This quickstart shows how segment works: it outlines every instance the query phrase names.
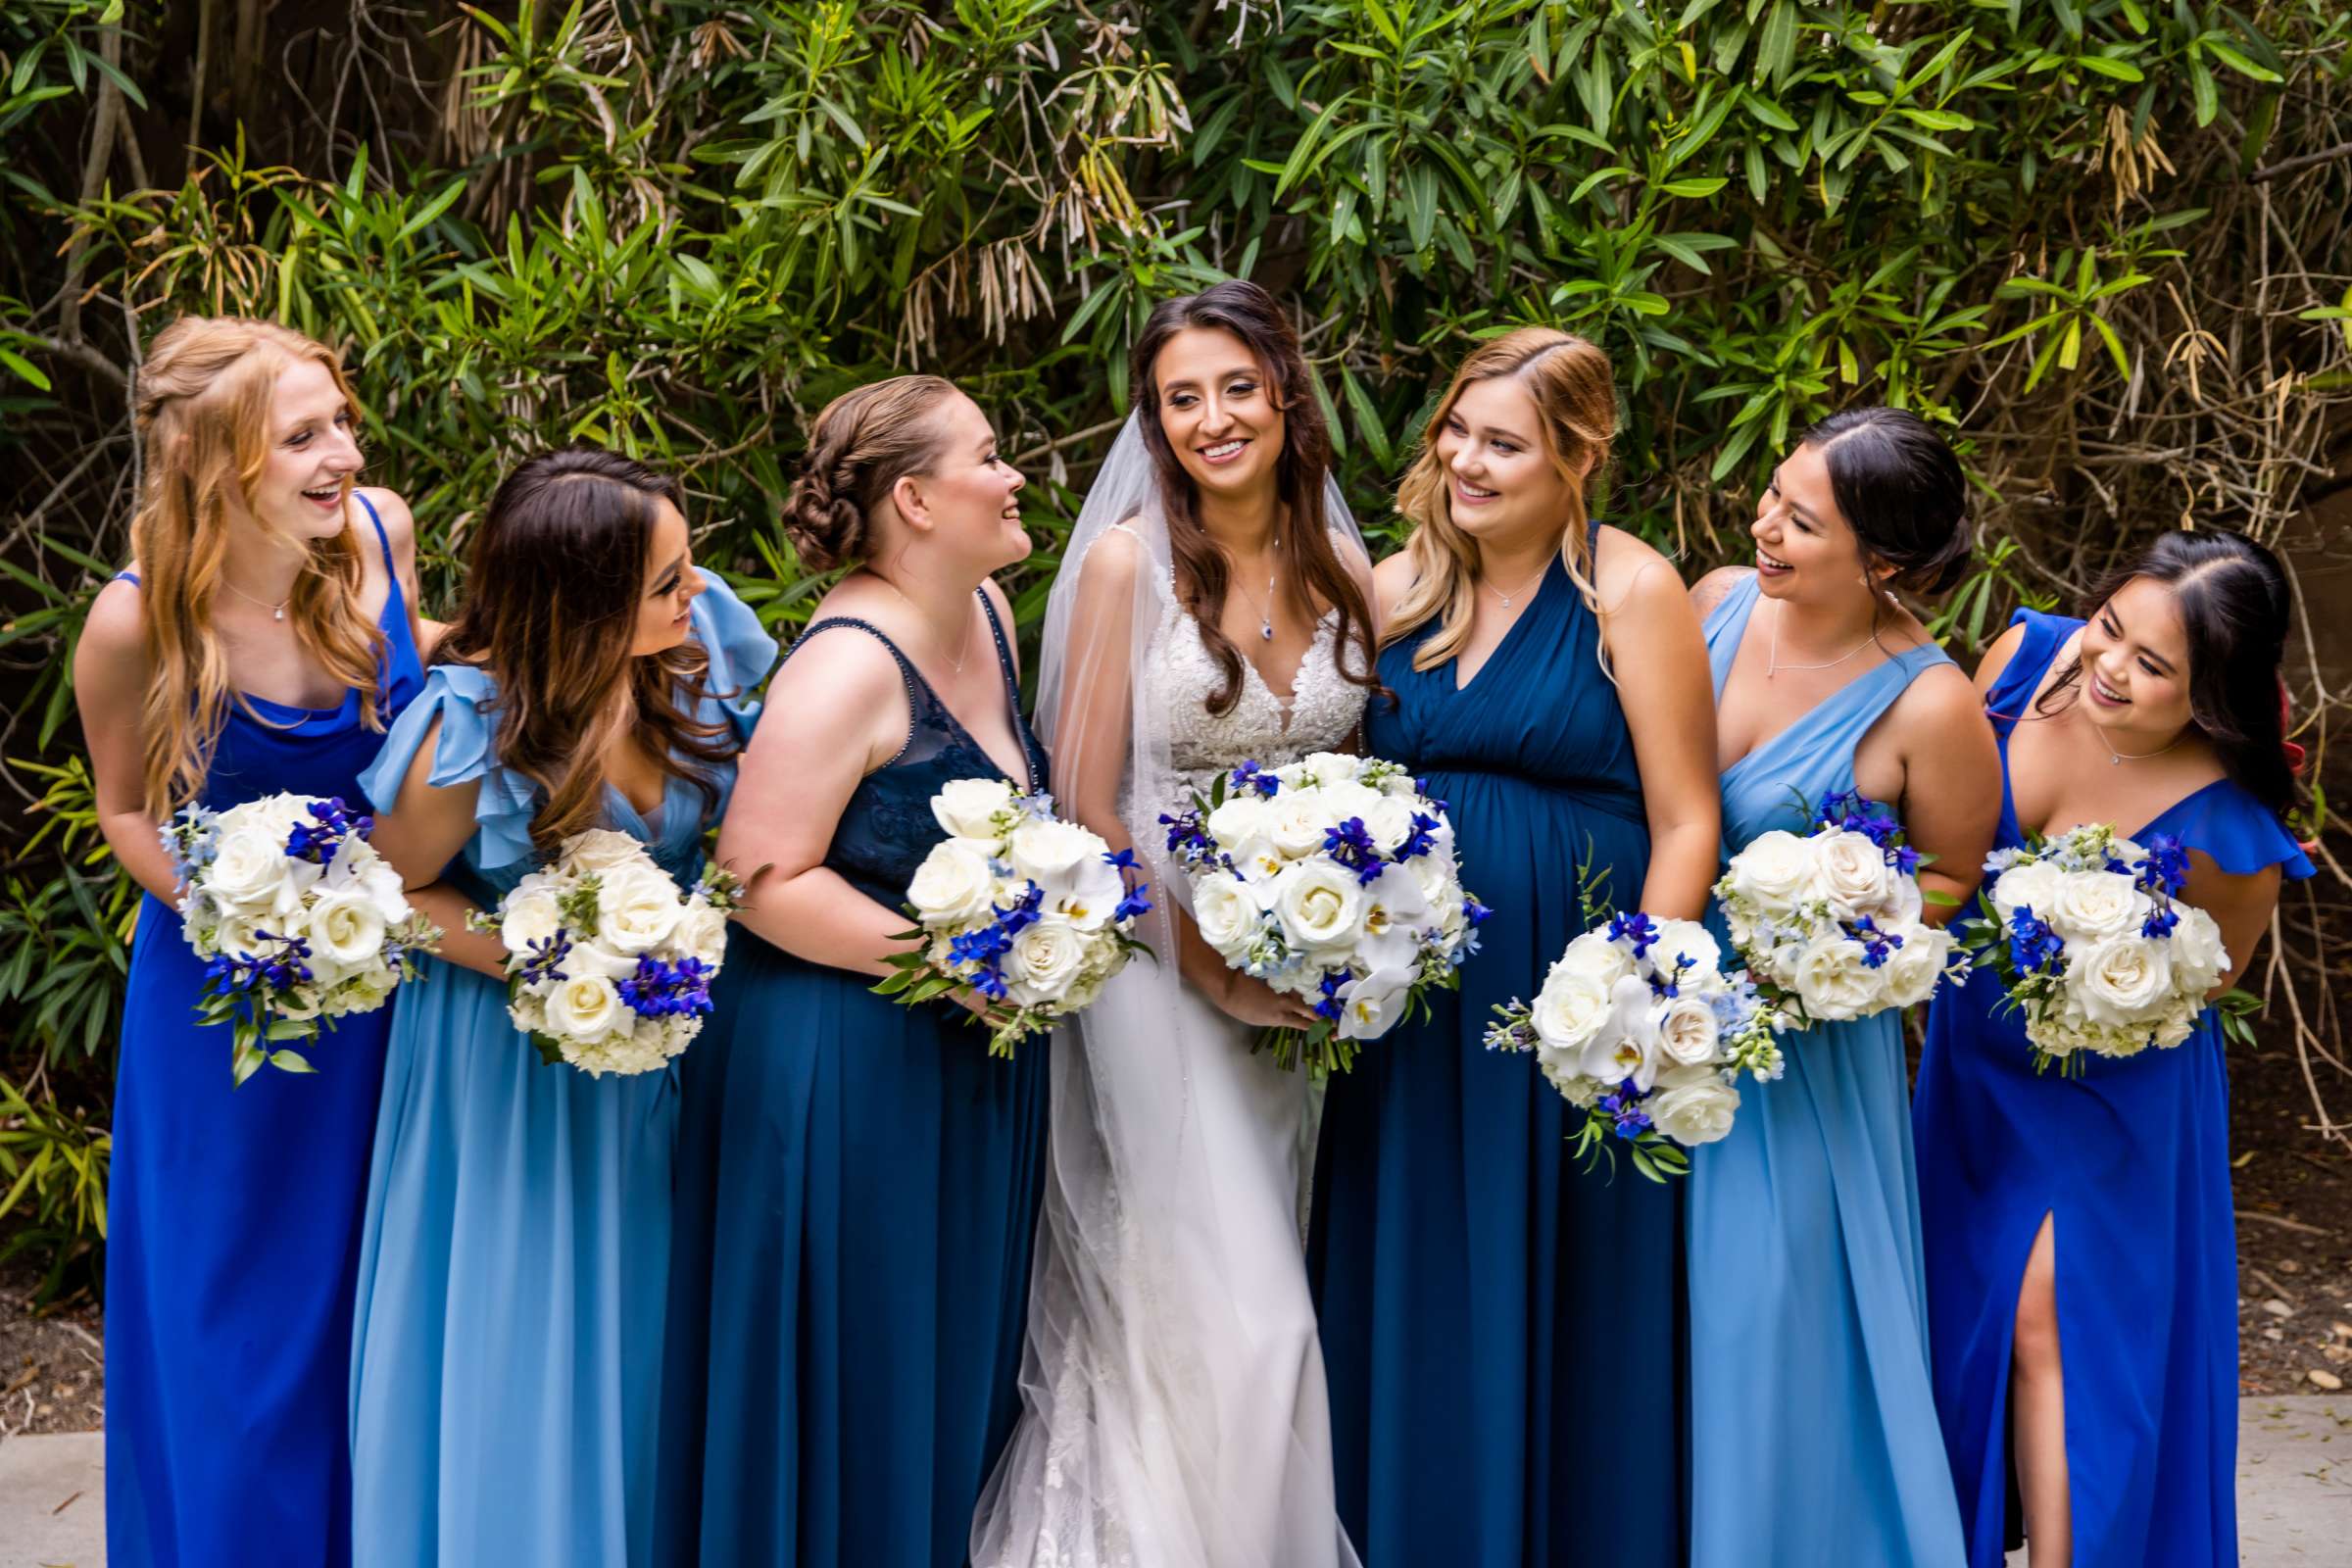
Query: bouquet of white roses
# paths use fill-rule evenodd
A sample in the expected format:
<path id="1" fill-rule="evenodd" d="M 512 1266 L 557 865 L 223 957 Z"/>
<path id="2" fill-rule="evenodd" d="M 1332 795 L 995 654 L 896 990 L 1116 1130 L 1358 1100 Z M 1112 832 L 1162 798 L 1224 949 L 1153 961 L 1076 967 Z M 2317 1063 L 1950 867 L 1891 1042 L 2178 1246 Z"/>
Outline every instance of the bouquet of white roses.
<path id="1" fill-rule="evenodd" d="M 1743 1071 L 1764 1082 L 1780 1078 L 1785 1065 L 1773 1032 L 1788 1022 L 1744 972 L 1722 973 L 1718 944 L 1704 926 L 1687 920 L 1656 920 L 1640 911 L 1613 917 L 1574 939 L 1550 970 L 1533 1004 L 1516 1002 L 1494 1008 L 1499 1018 L 1485 1037 L 1489 1049 L 1533 1052 L 1546 1080 L 1585 1116 L 1575 1142 L 1588 1165 L 1618 1142 L 1626 1143 L 1637 1170 L 1653 1181 L 1688 1172 L 1686 1149 L 1719 1140 L 1729 1132 L 1741 1100 L 1735 1084 Z"/>
<path id="2" fill-rule="evenodd" d="M 1736 951 L 1770 999 L 1801 1028 L 1816 1020 L 1850 1020 L 1926 1002 L 1944 977 L 1965 978 L 1967 962 L 1949 932 L 1922 921 L 1923 897 L 1916 875 L 1921 857 L 1906 844 L 1899 822 L 1886 807 L 1850 791 L 1825 801 L 1806 837 L 1778 829 L 1760 835 L 1731 859 L 1714 891 L 1721 902 Z"/>
<path id="3" fill-rule="evenodd" d="M 594 828 L 565 840 L 551 864 L 527 874 L 502 899 L 496 915 L 472 915 L 474 928 L 497 933 L 508 954 L 509 1017 L 537 1046 L 546 1064 L 561 1060 L 593 1076 L 661 1070 L 696 1037 L 711 1007 L 710 986 L 724 961 L 727 914 L 739 906 L 740 881 L 720 867 L 708 867 L 692 892 L 683 893 L 641 842 L 626 833 Z"/>
<path id="4" fill-rule="evenodd" d="M 992 1055 L 1010 1056 L 1018 1040 L 1087 1006 L 1134 953 L 1151 951 L 1132 934 L 1137 918 L 1152 909 L 1147 884 L 1128 877 L 1138 867 L 1132 849 L 1112 854 L 1099 834 L 1055 816 L 1049 794 L 1018 795 L 1005 780 L 968 778 L 950 781 L 930 801 L 934 817 L 950 836 L 933 848 L 907 887 L 906 908 L 918 925 L 901 938 L 921 944 L 890 957 L 896 972 L 873 989 L 913 1005 L 962 987 L 984 999 Z"/>
<path id="5" fill-rule="evenodd" d="M 202 1022 L 231 1024 L 233 1082 L 240 1085 L 265 1063 L 297 1073 L 316 1070 L 288 1042 L 315 1038 L 325 1021 L 381 1007 L 397 985 L 416 975 L 416 952 L 438 941 L 442 932 L 409 906 L 401 878 L 368 842 L 373 818 L 352 812 L 342 801 L 280 793 L 216 812 L 193 806 L 182 809 L 161 835 L 184 887 L 177 904 L 184 936 L 197 956 L 208 960 L 198 1013 Z"/>
<path id="6" fill-rule="evenodd" d="M 2089 824 L 2048 841 L 2030 835 L 2027 849 L 1995 851 L 1984 863 L 1987 877 L 1970 938 L 1978 959 L 2000 974 L 2010 1006 L 2022 1008 L 2037 1070 L 2056 1060 L 2079 1072 L 2081 1052 L 2118 1057 L 2182 1043 L 2193 1030 L 2207 994 L 2230 965 L 2218 925 L 2206 911 L 2177 900 L 2186 874 L 2186 851 L 2166 835 L 2151 835 L 2145 848 L 2102 824 Z"/>
<path id="7" fill-rule="evenodd" d="M 1458 985 L 1457 966 L 1477 949 L 1475 928 L 1490 912 L 1463 889 L 1445 805 L 1428 798 L 1408 770 L 1383 760 L 1320 753 L 1269 771 L 1250 761 L 1213 781 L 1210 794 L 1180 814 L 1161 814 L 1169 849 L 1188 869 L 1199 931 L 1227 963 L 1286 994 L 1311 1001 L 1318 1022 L 1308 1030 L 1277 1029 L 1261 1040 L 1286 1069 L 1303 1060 L 1312 1071 L 1351 1067 L 1355 1042 L 1380 1037 L 1432 988 Z"/>

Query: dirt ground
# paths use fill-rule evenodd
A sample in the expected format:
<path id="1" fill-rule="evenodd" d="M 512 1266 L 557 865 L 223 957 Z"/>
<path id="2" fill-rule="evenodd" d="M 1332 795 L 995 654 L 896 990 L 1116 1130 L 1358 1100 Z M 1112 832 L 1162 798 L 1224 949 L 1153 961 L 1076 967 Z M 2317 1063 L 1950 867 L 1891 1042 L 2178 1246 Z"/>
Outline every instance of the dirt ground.
<path id="1" fill-rule="evenodd" d="M 102 1315 L 87 1301 L 35 1317 L 28 1309 L 40 1276 L 30 1269 L 13 1266 L 0 1275 L 0 1436 L 90 1430 L 103 1425 Z"/>

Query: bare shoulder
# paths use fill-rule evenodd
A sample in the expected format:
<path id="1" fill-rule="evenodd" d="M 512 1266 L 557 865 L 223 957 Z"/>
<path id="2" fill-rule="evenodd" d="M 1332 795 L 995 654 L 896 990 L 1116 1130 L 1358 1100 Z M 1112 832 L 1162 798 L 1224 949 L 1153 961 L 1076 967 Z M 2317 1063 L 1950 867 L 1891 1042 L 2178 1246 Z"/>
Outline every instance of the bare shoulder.
<path id="1" fill-rule="evenodd" d="M 1953 727 L 1984 723 L 1982 701 L 1974 685 L 1957 664 L 1939 662 L 1917 675 L 1897 700 L 1896 715 L 1914 735 L 1924 739 L 1952 732 Z"/>
<path id="2" fill-rule="evenodd" d="M 381 487 L 357 487 L 354 492 L 370 506 L 396 548 L 414 543 L 415 523 L 412 510 L 398 493 Z"/>
<path id="3" fill-rule="evenodd" d="M 1691 606 L 1702 617 L 1713 611 L 1741 581 L 1753 574 L 1753 568 L 1728 565 L 1716 568 L 1702 575 L 1690 591 Z"/>
<path id="4" fill-rule="evenodd" d="M 1089 593 L 1112 593 L 1131 591 L 1138 576 L 1144 570 L 1148 552 L 1143 539 L 1129 524 L 1124 522 L 1105 529 L 1089 544 L 1080 564 L 1080 582 Z"/>
<path id="5" fill-rule="evenodd" d="M 105 585 L 97 595 L 84 621 L 78 645 L 81 655 L 96 655 L 109 660 L 145 657 L 145 621 L 140 585 L 119 577 Z"/>
<path id="6" fill-rule="evenodd" d="M 1625 530 L 1605 524 L 1596 530 L 1592 584 L 1605 613 L 1613 615 L 1627 610 L 1684 597 L 1684 586 L 1678 570 L 1669 559 L 1649 543 Z"/>

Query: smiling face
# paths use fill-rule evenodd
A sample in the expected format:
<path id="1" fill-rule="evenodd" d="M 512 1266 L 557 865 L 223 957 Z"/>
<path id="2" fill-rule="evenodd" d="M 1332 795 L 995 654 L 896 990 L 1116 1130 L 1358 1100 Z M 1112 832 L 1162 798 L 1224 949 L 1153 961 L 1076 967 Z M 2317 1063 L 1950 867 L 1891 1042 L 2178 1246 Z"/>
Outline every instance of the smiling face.
<path id="1" fill-rule="evenodd" d="M 959 393 L 942 402 L 939 411 L 942 432 L 937 452 L 926 472 L 902 480 L 901 513 L 925 529 L 936 547 L 952 553 L 962 565 L 984 576 L 1025 560 L 1034 546 L 1024 529 L 1017 497 L 1027 481 L 1002 457 L 991 422 L 972 400 Z"/>
<path id="2" fill-rule="evenodd" d="M 2192 721 L 2186 631 L 2174 594 L 2162 582 L 2136 576 L 2120 589 L 2089 618 L 2079 645 L 2083 711 L 2099 727 L 2125 729 L 2136 738 L 2175 734 Z"/>
<path id="3" fill-rule="evenodd" d="M 650 534 L 644 592 L 639 603 L 630 652 L 632 658 L 659 654 L 683 643 L 690 632 L 690 605 L 706 588 L 699 572 L 693 568 L 688 526 L 677 509 L 665 500 L 656 500 L 657 516 Z"/>
<path id="4" fill-rule="evenodd" d="M 1466 383 L 1442 424 L 1436 442 L 1437 461 L 1446 479 L 1446 498 L 1451 522 L 1474 538 L 1489 541 L 1516 539 L 1557 531 L 1569 515 L 1573 483 L 1546 447 L 1540 408 L 1517 375 L 1498 375 Z"/>
<path id="5" fill-rule="evenodd" d="M 362 462 L 352 411 L 332 373 L 317 360 L 302 359 L 291 363 L 276 378 L 268 418 L 268 456 L 246 498 L 254 518 L 270 531 L 302 542 L 335 536 L 345 527 L 347 498 Z"/>
<path id="6" fill-rule="evenodd" d="M 1819 604 L 1855 594 L 1867 581 L 1860 541 L 1837 506 L 1826 459 L 1819 448 L 1809 443 L 1801 445 L 1782 462 L 1759 501 L 1751 534 L 1756 543 L 1759 590 L 1766 596 L 1784 601 Z M 1869 577 L 1884 578 L 1887 568 L 1879 567 Z"/>
<path id="7" fill-rule="evenodd" d="M 1273 489 L 1286 438 L 1285 415 L 1275 404 L 1270 380 L 1246 341 L 1220 328 L 1186 327 L 1171 335 L 1153 361 L 1152 375 L 1159 392 L 1158 415 L 1161 430 L 1187 474 L 1203 493 L 1232 499 Z"/>

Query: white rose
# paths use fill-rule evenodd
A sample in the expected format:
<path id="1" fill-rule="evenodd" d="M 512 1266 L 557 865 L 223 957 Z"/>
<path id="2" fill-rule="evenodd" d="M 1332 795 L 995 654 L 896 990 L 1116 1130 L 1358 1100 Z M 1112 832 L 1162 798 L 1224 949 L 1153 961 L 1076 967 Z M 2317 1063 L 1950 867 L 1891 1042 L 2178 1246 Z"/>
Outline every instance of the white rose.
<path id="1" fill-rule="evenodd" d="M 628 1014 L 612 980 L 600 975 L 581 975 L 557 984 L 543 999 L 547 1033 L 582 1041 L 598 1041 L 618 1027 L 628 1027 Z"/>
<path id="2" fill-rule="evenodd" d="M 1266 837 L 1270 828 L 1273 812 L 1268 803 L 1252 791 L 1232 795 L 1210 812 L 1203 825 L 1211 836 L 1229 852 Z"/>
<path id="3" fill-rule="evenodd" d="M 1841 936 L 1825 935 L 1804 946 L 1793 965 L 1793 985 L 1810 1019 L 1834 1021 L 1855 1019 L 1879 1008 L 1886 1000 L 1886 985 L 1879 973 L 1865 965 L 1863 947 Z"/>
<path id="4" fill-rule="evenodd" d="M 1634 974 L 1634 961 L 1622 948 L 1608 940 L 1604 931 L 1592 929 L 1572 940 L 1554 968 L 1592 976 L 1605 992 L 1613 988 L 1619 979 Z"/>
<path id="5" fill-rule="evenodd" d="M 561 915 L 556 898 L 543 888 L 528 889 L 519 885 L 502 904 L 500 934 L 502 944 L 511 955 L 527 956 L 534 943 L 544 947 L 561 928 Z"/>
<path id="6" fill-rule="evenodd" d="M 2171 935 L 2172 960 L 2183 991 L 2200 999 L 2217 984 L 2231 964 L 2218 923 L 2204 909 L 2176 902 L 2174 907 L 2180 919 Z"/>
<path id="7" fill-rule="evenodd" d="M 645 953 L 667 939 L 682 912 L 683 903 L 675 884 L 658 866 L 642 861 L 615 863 L 599 875 L 597 936 L 618 954 L 631 956 Z"/>
<path id="8" fill-rule="evenodd" d="M 258 956 L 266 950 L 276 952 L 275 938 L 282 935 L 273 916 L 237 911 L 222 913 L 214 931 L 214 945 L 217 952 L 237 958 L 250 959 Z M 266 928 L 273 939 L 266 942 L 261 935 Z"/>
<path id="9" fill-rule="evenodd" d="M 1049 817 L 1025 819 L 1010 835 L 1006 858 L 1015 871 L 1052 893 L 1071 886 L 1078 867 L 1103 854 L 1103 842 L 1091 831 L 1074 823 Z"/>
<path id="10" fill-rule="evenodd" d="M 1720 1031 L 1715 1012 L 1703 996 L 1684 994 L 1666 1003 L 1658 1017 L 1659 1048 L 1668 1061 L 1687 1067 L 1707 1065 L 1715 1060 L 1719 1050 Z"/>
<path id="11" fill-rule="evenodd" d="M 2046 861 L 2032 861 L 2013 866 L 1996 877 L 1990 892 L 1991 901 L 2005 921 L 2021 906 L 2032 909 L 2038 917 L 2048 918 L 2063 873 Z"/>
<path id="12" fill-rule="evenodd" d="M 365 965 L 379 956 L 386 935 L 385 923 L 373 901 L 359 889 L 324 894 L 311 908 L 309 935 L 315 954 L 347 970 Z"/>
<path id="13" fill-rule="evenodd" d="M 2150 1020 L 2172 991 L 2172 973 L 2168 946 L 2137 935 L 2111 937 L 2073 952 L 2065 980 L 2069 999 L 2090 1021 L 2112 1025 L 2135 1025 Z"/>
<path id="14" fill-rule="evenodd" d="M 1738 1090 L 1712 1068 L 1687 1066 L 1671 1069 L 1660 1076 L 1658 1092 L 1642 1104 L 1658 1132 L 1680 1146 L 1694 1147 L 1718 1141 L 1730 1133 L 1740 1100 Z"/>
<path id="15" fill-rule="evenodd" d="M 1257 904 L 1239 879 L 1228 873 L 1218 872 L 1201 878 L 1193 888 L 1193 915 L 1204 941 L 1221 956 L 1230 958 L 1246 949 L 1256 934 L 1260 913 Z"/>
<path id="16" fill-rule="evenodd" d="M 1376 796 L 1360 813 L 1367 833 L 1383 855 L 1393 856 L 1413 833 L 1414 807 L 1409 800 L 1389 796 Z M 1421 855 L 1416 860 L 1434 858 Z"/>
<path id="17" fill-rule="evenodd" d="M 1296 860 L 1321 850 L 1325 842 L 1325 832 L 1332 819 L 1317 791 L 1309 788 L 1296 791 L 1286 791 L 1271 803 L 1268 835 L 1275 849 L 1288 858 Z"/>
<path id="18" fill-rule="evenodd" d="M 212 862 L 201 873 L 206 890 L 225 907 L 235 910 L 277 913 L 293 893 L 292 863 L 285 853 L 285 834 L 267 824 L 250 821 L 220 834 Z"/>
<path id="19" fill-rule="evenodd" d="M 2102 871 L 2066 872 L 2058 881 L 2050 907 L 2038 912 L 2069 942 L 2090 942 L 2136 933 L 2152 908 L 2150 898 L 2124 874 Z"/>
<path id="20" fill-rule="evenodd" d="M 1320 791 L 1327 818 L 1335 824 L 1351 818 L 1364 819 L 1376 808 L 1391 802 L 1389 797 L 1353 779 L 1325 782 Z"/>
<path id="21" fill-rule="evenodd" d="M 565 841 L 558 855 L 558 864 L 567 871 L 582 874 L 599 873 L 637 858 L 642 854 L 643 847 L 639 841 L 627 833 L 607 829 L 589 829 Z"/>
<path id="22" fill-rule="evenodd" d="M 686 955 L 714 969 L 723 961 L 727 936 L 727 919 L 724 913 L 711 906 L 706 898 L 698 894 L 690 898 L 671 936 L 672 944 Z"/>
<path id="23" fill-rule="evenodd" d="M 1015 793 L 1007 781 L 977 778 L 954 779 L 943 786 L 930 803 L 932 813 L 942 828 L 952 836 L 992 841 L 1001 836 L 998 817 L 1011 807 Z"/>
<path id="24" fill-rule="evenodd" d="M 1751 900 L 1768 911 L 1783 910 L 1806 898 L 1813 888 L 1814 855 L 1806 840 L 1784 830 L 1772 830 L 1758 836 L 1731 859 L 1724 880 L 1733 894 Z"/>
<path id="25" fill-rule="evenodd" d="M 1571 968 L 1564 962 L 1554 963 L 1531 1009 L 1533 1025 L 1544 1047 L 1580 1056 L 1612 1016 L 1612 981 Z"/>
<path id="26" fill-rule="evenodd" d="M 1297 766 L 1301 774 L 1312 777 L 1319 786 L 1337 783 L 1353 783 L 1359 776 L 1365 760 L 1348 755 L 1330 752 L 1317 752 L 1304 757 Z"/>
<path id="27" fill-rule="evenodd" d="M 1342 1015 L 1336 1032 L 1342 1038 L 1351 1040 L 1373 1040 L 1387 1032 L 1403 1012 L 1415 975 L 1411 968 L 1403 966 L 1375 966 L 1369 973 L 1346 983 L 1340 993 Z"/>
<path id="28" fill-rule="evenodd" d="M 1611 990 L 1611 1017 L 1583 1052 L 1580 1066 L 1586 1075 L 1613 1086 L 1630 1078 L 1639 1090 L 1647 1091 L 1655 1081 L 1660 1055 L 1658 1028 L 1660 1008 L 1647 981 L 1629 975 L 1617 980 Z"/>
<path id="29" fill-rule="evenodd" d="M 1353 874 L 1328 860 L 1305 860 L 1287 865 L 1272 886 L 1271 911 L 1280 922 L 1292 947 L 1301 950 L 1346 948 L 1360 936 L 1367 901 Z"/>
<path id="30" fill-rule="evenodd" d="M 1848 920 L 1864 915 L 1879 915 L 1886 911 L 1894 877 L 1880 847 L 1867 836 L 1847 829 L 1812 837 L 1815 887 L 1837 914 Z"/>
<path id="31" fill-rule="evenodd" d="M 906 898 L 925 925 L 950 925 L 980 920 L 989 913 L 998 885 L 988 859 L 962 840 L 951 839 L 935 845 L 916 871 L 906 890 Z"/>
<path id="32" fill-rule="evenodd" d="M 1677 919 L 1663 919 L 1654 921 L 1658 934 L 1655 943 L 1648 949 L 1647 957 L 1662 973 L 1684 961 L 1696 973 L 1717 972 L 1722 960 L 1720 946 L 1711 932 L 1698 922 Z"/>
<path id="33" fill-rule="evenodd" d="M 1001 964 L 1011 1001 L 1024 1006 L 1060 1001 L 1078 976 L 1087 956 L 1087 942 L 1076 928 L 1061 920 L 1046 918 L 1029 925 L 1015 936 Z"/>
<path id="34" fill-rule="evenodd" d="M 1955 942 L 1948 930 L 1915 923 L 1895 928 L 1894 933 L 1902 937 L 1902 946 L 1891 954 L 1885 964 L 1884 980 L 1888 998 L 1894 1006 L 1905 1007 L 1928 1002 L 1939 981 Z"/>

